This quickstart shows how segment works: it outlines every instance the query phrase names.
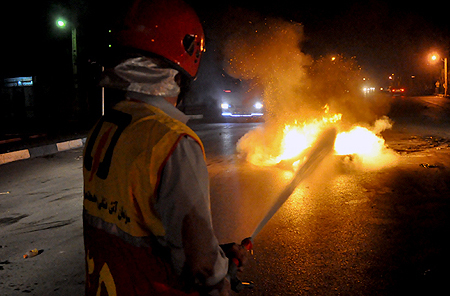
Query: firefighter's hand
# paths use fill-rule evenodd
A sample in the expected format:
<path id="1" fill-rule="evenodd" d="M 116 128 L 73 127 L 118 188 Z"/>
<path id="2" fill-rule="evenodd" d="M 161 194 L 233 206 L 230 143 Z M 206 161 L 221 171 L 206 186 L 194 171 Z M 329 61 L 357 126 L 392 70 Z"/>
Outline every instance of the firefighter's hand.
<path id="1" fill-rule="evenodd" d="M 237 269 L 237 271 L 241 272 L 243 271 L 245 266 L 247 265 L 248 261 L 249 252 L 241 245 L 239 245 L 235 243 L 231 243 L 227 244 L 221 245 L 221 247 L 224 251 L 226 256 L 236 265 Z"/>
<path id="2" fill-rule="evenodd" d="M 231 243 L 227 244 L 221 246 L 229 260 L 229 265 L 227 278 L 229 279 L 231 289 L 236 292 L 238 292 L 245 288 L 252 288 L 254 283 L 248 282 L 243 282 L 239 279 L 238 274 L 239 272 L 243 272 L 245 266 L 247 265 L 248 261 L 249 252 L 247 251 L 252 249 L 251 239 L 244 239 L 241 245 L 235 243 Z"/>

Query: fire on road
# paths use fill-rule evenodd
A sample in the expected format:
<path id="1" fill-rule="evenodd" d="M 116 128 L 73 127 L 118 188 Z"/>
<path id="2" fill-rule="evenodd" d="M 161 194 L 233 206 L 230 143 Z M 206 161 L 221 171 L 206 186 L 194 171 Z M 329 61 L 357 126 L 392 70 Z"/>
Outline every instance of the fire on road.
<path id="1" fill-rule="evenodd" d="M 254 257 L 244 279 L 255 281 L 255 289 L 241 295 L 391 295 L 407 291 L 414 295 L 441 290 L 448 274 L 446 268 L 450 257 L 445 253 L 448 246 L 445 237 L 450 225 L 448 217 L 450 185 L 450 175 L 447 170 L 450 160 L 449 140 L 442 139 L 434 140 L 424 135 L 410 134 L 394 126 L 393 130 L 382 133 L 390 150 L 397 155 L 394 165 L 377 170 L 362 170 L 343 160 L 342 156 L 336 156 L 316 172 L 315 176 L 300 185 L 286 203 L 254 240 Z M 292 172 L 278 166 L 256 166 L 235 155 L 221 157 L 215 156 L 210 158 L 208 164 L 211 181 L 212 206 L 214 227 L 221 242 L 238 241 L 245 237 L 250 236 L 257 224 L 268 211 L 273 200 L 290 180 Z M 222 139 L 218 135 L 216 142 L 220 143 Z"/>

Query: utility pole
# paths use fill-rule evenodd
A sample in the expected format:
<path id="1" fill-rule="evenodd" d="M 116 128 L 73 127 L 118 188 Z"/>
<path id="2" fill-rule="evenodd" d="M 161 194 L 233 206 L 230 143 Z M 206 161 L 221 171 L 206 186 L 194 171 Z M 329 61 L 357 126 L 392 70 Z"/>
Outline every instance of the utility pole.
<path id="1" fill-rule="evenodd" d="M 70 24 L 69 22 L 69 24 L 71 28 L 71 46 L 72 52 L 71 50 L 72 68 L 73 79 L 74 95 L 74 102 L 75 112 L 77 113 L 80 111 L 79 92 L 78 69 L 77 64 L 77 32 L 75 24 Z M 56 24 L 59 28 L 63 29 L 67 26 L 67 21 L 62 18 L 59 18 L 56 22 Z"/>
<path id="2" fill-rule="evenodd" d="M 444 58 L 444 89 L 444 96 L 447 97 L 448 93 L 448 58 Z"/>
<path id="3" fill-rule="evenodd" d="M 72 27 L 71 31 L 72 41 L 72 65 L 74 84 L 74 86 L 76 93 L 78 89 L 77 64 L 77 32 L 75 27 Z"/>
<path id="4" fill-rule="evenodd" d="M 105 91 L 103 85 L 101 88 L 101 100 L 102 114 L 100 115 L 104 116 L 105 112 Z M 102 66 L 102 74 L 104 71 L 104 66 Z"/>

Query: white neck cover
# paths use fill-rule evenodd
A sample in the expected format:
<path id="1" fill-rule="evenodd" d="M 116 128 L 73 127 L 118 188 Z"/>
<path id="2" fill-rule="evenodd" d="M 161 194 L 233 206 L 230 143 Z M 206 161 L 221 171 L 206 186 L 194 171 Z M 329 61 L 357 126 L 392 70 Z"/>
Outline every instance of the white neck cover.
<path id="1" fill-rule="evenodd" d="M 112 69 L 106 70 L 100 82 L 100 86 L 145 94 L 153 96 L 170 97 L 176 97 L 180 94 L 180 89 L 174 78 L 178 71 L 170 68 L 162 68 L 156 64 L 153 59 L 146 57 L 137 57 L 128 59 L 119 64 Z"/>

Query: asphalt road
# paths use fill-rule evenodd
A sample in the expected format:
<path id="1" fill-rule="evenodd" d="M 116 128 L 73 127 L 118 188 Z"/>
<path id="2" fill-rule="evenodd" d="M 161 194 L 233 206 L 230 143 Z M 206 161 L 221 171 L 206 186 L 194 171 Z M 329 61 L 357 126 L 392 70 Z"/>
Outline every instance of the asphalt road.
<path id="1" fill-rule="evenodd" d="M 287 202 L 254 240 L 254 253 L 242 278 L 255 282 L 255 289 L 241 292 L 242 295 L 448 295 L 449 259 L 450 151 L 450 100 L 437 97 L 398 98 L 393 98 L 390 116 L 395 122 L 394 129 L 383 133 L 388 145 L 399 155 L 398 163 L 393 167 L 369 172 L 353 170 L 332 159 L 312 178 L 301 184 Z M 0 166 L 0 295 L 83 295 L 84 281 L 84 259 L 81 217 L 82 203 L 81 148 L 45 157 L 26 160 Z M 240 137 L 261 123 L 224 123 L 220 124 L 196 124 L 192 126 L 205 144 L 211 187 L 211 205 L 215 230 L 221 242 L 238 241 L 250 235 L 269 207 L 273 199 L 288 181 L 284 170 L 276 168 L 260 168 L 249 165 L 235 152 L 236 143 Z M 23 253 L 35 248 L 42 251 L 37 257 L 22 259 Z"/>

